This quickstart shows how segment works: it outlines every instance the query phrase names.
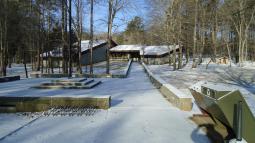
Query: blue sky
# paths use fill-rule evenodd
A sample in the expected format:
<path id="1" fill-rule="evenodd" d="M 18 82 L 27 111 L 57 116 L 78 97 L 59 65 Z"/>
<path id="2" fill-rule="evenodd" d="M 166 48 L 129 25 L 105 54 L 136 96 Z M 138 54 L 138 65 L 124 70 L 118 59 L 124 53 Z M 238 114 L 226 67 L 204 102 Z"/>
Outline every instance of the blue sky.
<path id="1" fill-rule="evenodd" d="M 136 16 L 140 16 L 141 17 L 146 21 L 145 17 L 147 16 L 146 0 L 130 0 L 132 3 L 118 13 L 114 21 L 115 26 L 114 24 L 113 32 L 117 32 L 124 31 L 126 28 L 128 21 L 129 21 Z M 100 3 L 96 3 L 94 7 L 94 29 L 95 33 L 107 32 L 107 27 L 108 11 L 108 7 L 107 3 L 98 2 Z M 89 29 L 89 22 L 90 14 L 89 16 L 90 7 L 88 4 L 84 9 L 84 27 L 87 29 Z"/>

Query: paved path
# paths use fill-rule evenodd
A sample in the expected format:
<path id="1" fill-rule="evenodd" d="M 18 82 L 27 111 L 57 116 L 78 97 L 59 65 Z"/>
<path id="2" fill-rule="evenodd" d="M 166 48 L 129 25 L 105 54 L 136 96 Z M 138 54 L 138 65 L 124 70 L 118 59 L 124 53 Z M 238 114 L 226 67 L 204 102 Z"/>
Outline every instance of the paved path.
<path id="1" fill-rule="evenodd" d="M 94 89 L 86 90 L 83 94 L 96 95 L 112 95 L 112 107 L 108 110 L 101 110 L 92 116 L 72 117 L 42 117 L 31 124 L 26 125 L 24 128 L 0 141 L 6 143 L 10 142 L 13 143 L 19 142 L 20 143 L 41 143 L 45 142 L 50 143 L 64 142 L 69 143 L 121 143 L 198 143 L 204 143 L 209 142 L 207 138 L 204 134 L 192 121 L 188 119 L 192 114 L 189 112 L 184 112 L 174 107 L 164 99 L 160 93 L 150 82 L 143 70 L 142 65 L 133 62 L 129 77 L 125 79 L 104 79 L 103 84 Z M 5 114 L 5 121 L 0 121 L 0 129 L 3 125 L 1 123 L 8 124 L 18 120 L 9 120 L 15 117 L 6 118 Z"/>

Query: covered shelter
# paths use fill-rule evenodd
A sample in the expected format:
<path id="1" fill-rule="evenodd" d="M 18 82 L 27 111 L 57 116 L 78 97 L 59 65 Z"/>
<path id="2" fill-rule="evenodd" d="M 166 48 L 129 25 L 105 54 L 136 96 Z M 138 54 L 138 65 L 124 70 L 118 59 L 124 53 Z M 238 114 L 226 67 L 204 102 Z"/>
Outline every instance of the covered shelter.
<path id="1" fill-rule="evenodd" d="M 118 45 L 110 50 L 112 59 L 119 59 L 123 60 L 132 59 L 136 61 L 140 61 L 141 60 L 148 64 L 164 64 L 169 62 L 169 54 L 172 54 L 175 48 L 176 52 L 179 52 L 179 45 L 174 45 L 166 46 L 168 45 L 154 46 L 135 45 Z"/>

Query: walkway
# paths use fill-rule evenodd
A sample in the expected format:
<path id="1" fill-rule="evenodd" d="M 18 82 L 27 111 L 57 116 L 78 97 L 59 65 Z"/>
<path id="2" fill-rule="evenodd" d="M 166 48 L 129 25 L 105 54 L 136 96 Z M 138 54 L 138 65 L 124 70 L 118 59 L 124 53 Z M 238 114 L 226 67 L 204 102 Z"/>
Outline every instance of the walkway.
<path id="1" fill-rule="evenodd" d="M 103 84 L 93 89 L 87 90 L 81 94 L 91 95 L 112 95 L 112 107 L 108 110 L 101 110 L 92 116 L 72 117 L 42 117 L 13 134 L 5 138 L 2 142 L 6 143 L 10 142 L 13 143 L 17 142 L 22 143 L 35 143 L 50 142 L 55 143 L 59 142 L 64 143 L 114 143 L 191 143 L 205 143 L 209 142 L 207 138 L 204 134 L 192 121 L 188 119 L 192 114 L 189 112 L 184 112 L 174 107 L 168 102 L 163 97 L 160 93 L 150 82 L 143 70 L 142 66 L 137 63 L 133 63 L 129 77 L 125 79 L 103 79 Z M 12 120 L 14 118 L 11 114 L 9 119 L 5 117 L 9 115 L 0 115 L 0 119 L 4 116 L 5 121 L 0 121 L 0 128 L 5 125 L 1 124 L 12 124 L 18 120 Z"/>

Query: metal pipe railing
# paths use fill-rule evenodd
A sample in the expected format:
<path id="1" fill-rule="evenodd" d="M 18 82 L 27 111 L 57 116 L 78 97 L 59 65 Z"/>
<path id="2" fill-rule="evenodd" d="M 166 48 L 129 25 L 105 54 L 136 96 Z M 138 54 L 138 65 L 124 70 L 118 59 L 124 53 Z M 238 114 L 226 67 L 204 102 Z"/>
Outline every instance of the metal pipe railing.
<path id="1" fill-rule="evenodd" d="M 242 128 L 243 124 L 242 126 L 243 119 L 243 115 L 242 111 L 243 113 L 242 108 L 242 101 L 239 101 L 237 105 L 237 128 L 236 137 L 237 141 L 242 141 Z"/>

